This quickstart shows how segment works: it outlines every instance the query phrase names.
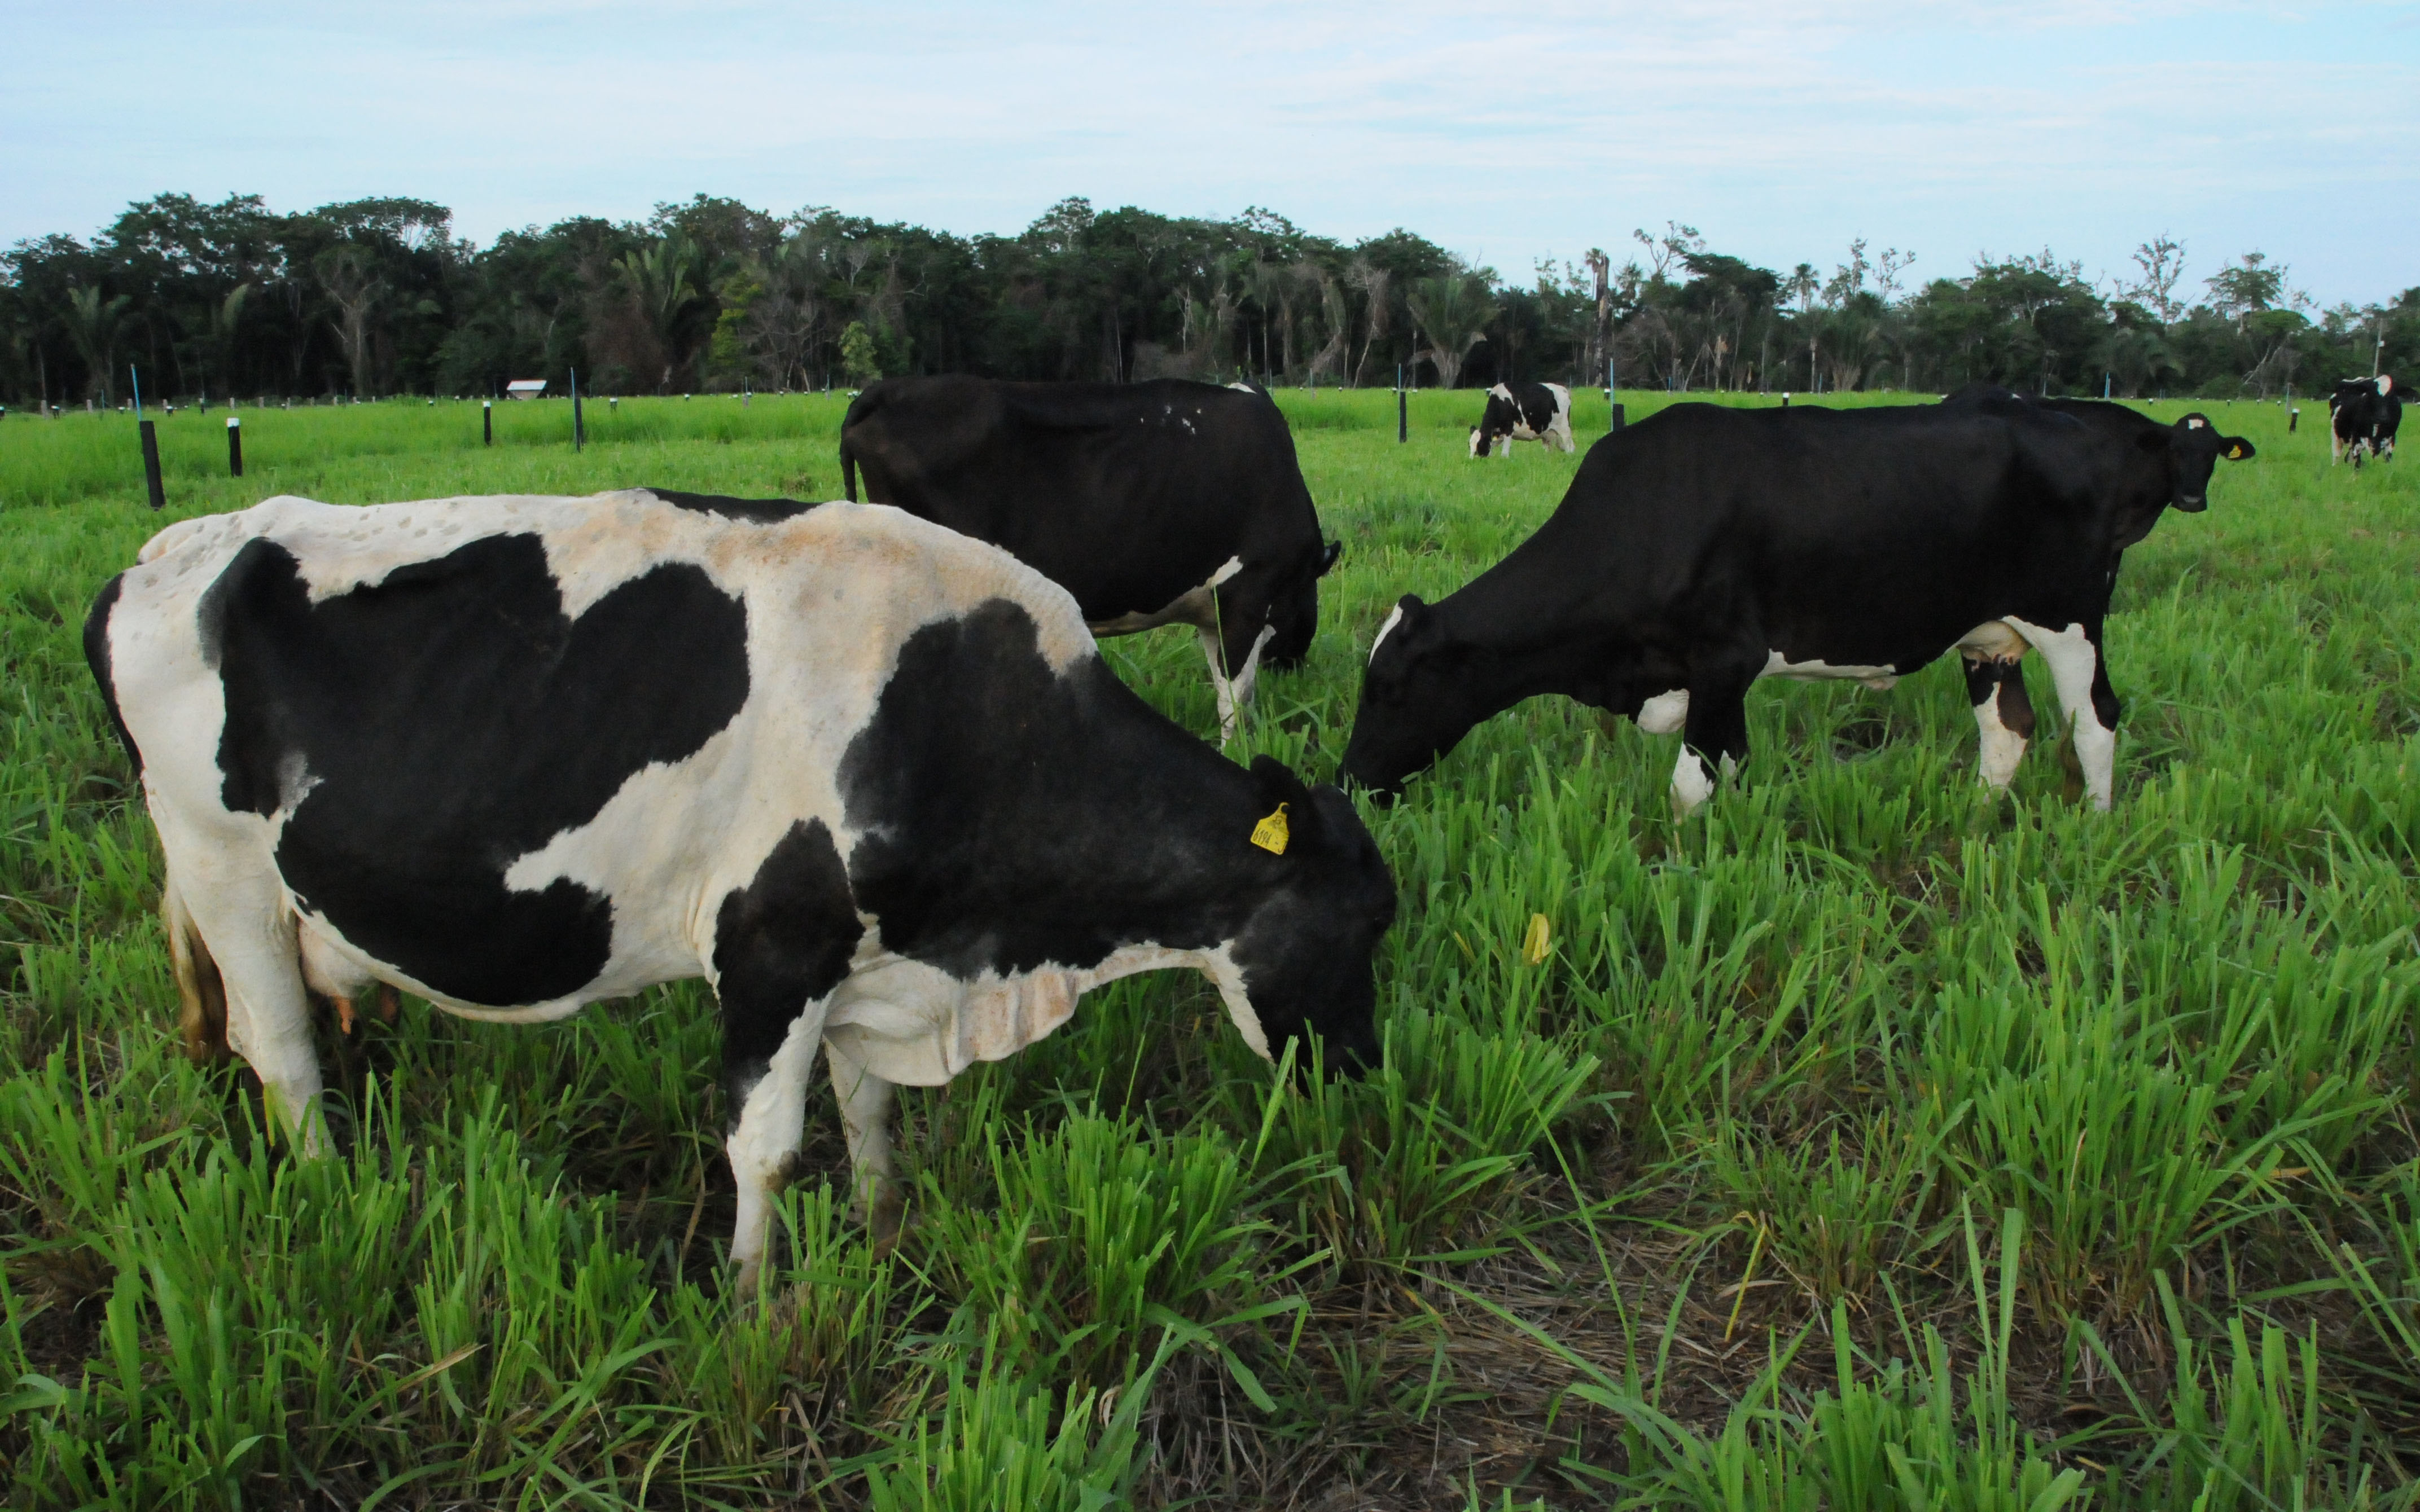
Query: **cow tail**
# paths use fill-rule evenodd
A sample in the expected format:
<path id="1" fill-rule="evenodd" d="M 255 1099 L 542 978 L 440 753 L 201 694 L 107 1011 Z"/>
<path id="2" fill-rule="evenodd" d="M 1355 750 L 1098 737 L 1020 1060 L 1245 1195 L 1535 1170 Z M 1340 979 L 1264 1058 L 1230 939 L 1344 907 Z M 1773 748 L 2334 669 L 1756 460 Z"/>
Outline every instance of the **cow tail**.
<path id="1" fill-rule="evenodd" d="M 839 443 L 839 456 L 844 485 L 845 497 L 847 501 L 858 502 L 857 483 L 857 464 L 855 455 L 845 432 Z"/>
<path id="2" fill-rule="evenodd" d="M 226 1002 L 224 977 L 184 903 L 173 860 L 163 888 L 161 912 L 171 964 L 180 1001 L 178 1028 L 187 1057 L 199 1063 L 225 1058 L 229 1052 L 226 1029 Z"/>

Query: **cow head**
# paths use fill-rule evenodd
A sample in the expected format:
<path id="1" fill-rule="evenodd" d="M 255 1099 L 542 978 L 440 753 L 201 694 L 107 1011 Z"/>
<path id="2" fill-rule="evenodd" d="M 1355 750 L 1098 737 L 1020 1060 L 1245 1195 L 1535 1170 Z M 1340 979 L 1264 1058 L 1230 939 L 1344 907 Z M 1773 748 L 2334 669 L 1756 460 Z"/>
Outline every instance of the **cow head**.
<path id="1" fill-rule="evenodd" d="M 1497 680 L 1473 663 L 1481 654 L 1450 643 L 1434 608 L 1406 594 L 1381 628 L 1365 669 L 1360 702 L 1342 764 L 1347 779 L 1388 799 L 1399 793 L 1405 779 L 1425 768 L 1459 742 L 1471 727 L 1504 705 L 1487 695 Z"/>
<path id="2" fill-rule="evenodd" d="M 2163 438 L 2156 431 L 2144 435 L 2146 449 L 2165 445 L 2171 491 L 2168 502 L 2182 512 L 2201 512 L 2207 508 L 2207 493 L 2216 461 L 2222 457 L 2231 460 L 2248 459 L 2256 455 L 2252 443 L 2242 438 L 2221 436 L 2204 414 L 2194 412 L 2180 417 Z"/>
<path id="3" fill-rule="evenodd" d="M 1250 767 L 1268 813 L 1283 804 L 1288 832 L 1281 854 L 1253 856 L 1271 875 L 1271 886 L 1254 908 L 1232 950 L 1249 1003 L 1273 1058 L 1310 1031 L 1323 1041 L 1325 1064 L 1333 1074 L 1374 1067 L 1381 1054 L 1373 1020 L 1375 998 L 1373 953 L 1396 915 L 1396 886 L 1368 830 L 1345 795 L 1333 786 L 1309 787 L 1281 763 L 1263 755 Z M 1298 1051 L 1298 1062 L 1310 1062 L 1310 1045 Z"/>
<path id="4" fill-rule="evenodd" d="M 1327 542 L 1320 553 L 1307 560 L 1305 571 L 1273 596 L 1267 620 L 1274 632 L 1264 654 L 1264 664 L 1274 670 L 1286 671 L 1298 667 L 1305 658 L 1317 626 L 1317 581 L 1331 570 L 1342 554 L 1342 541 Z"/>
<path id="5" fill-rule="evenodd" d="M 1484 457 L 1489 455 L 1492 448 L 1492 440 L 1482 426 L 1472 426 L 1469 433 L 1468 455 L 1473 458 Z"/>

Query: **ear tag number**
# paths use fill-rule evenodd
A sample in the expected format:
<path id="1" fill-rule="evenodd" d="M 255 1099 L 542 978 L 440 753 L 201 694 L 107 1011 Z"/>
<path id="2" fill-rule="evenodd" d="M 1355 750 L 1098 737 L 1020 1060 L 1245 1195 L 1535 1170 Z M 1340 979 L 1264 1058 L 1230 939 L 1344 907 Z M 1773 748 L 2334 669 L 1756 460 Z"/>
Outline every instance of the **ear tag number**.
<path id="1" fill-rule="evenodd" d="M 1274 812 L 1261 819 L 1254 827 L 1250 836 L 1251 843 L 1275 855 L 1284 855 L 1290 841 L 1290 829 L 1286 815 L 1288 804 L 1281 802 Z"/>

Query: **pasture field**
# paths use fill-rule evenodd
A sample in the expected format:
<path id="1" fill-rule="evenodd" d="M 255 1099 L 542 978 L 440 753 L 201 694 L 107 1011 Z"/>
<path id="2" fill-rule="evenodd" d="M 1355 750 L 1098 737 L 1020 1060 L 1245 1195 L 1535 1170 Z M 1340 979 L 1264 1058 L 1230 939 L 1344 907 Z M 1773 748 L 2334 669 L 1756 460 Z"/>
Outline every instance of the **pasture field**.
<path id="1" fill-rule="evenodd" d="M 2420 841 L 2420 479 L 2412 463 L 2330 471 L 2321 404 L 2296 435 L 2278 407 L 2203 406 L 2261 450 L 2130 554 L 2108 634 L 2123 722 L 2114 814 L 2081 808 L 2048 740 L 2002 797 L 1977 787 L 1975 730 L 1954 659 L 1875 693 L 1852 685 L 1761 685 L 1744 781 L 1678 825 L 1665 801 L 1673 744 L 1545 698 L 1487 724 L 1391 810 L 1367 811 L 1404 904 L 1379 961 L 1384 1069 L 1349 1086 L 1284 1083 L 1243 1047 L 1206 983 L 1162 973 L 1095 993 L 1055 1038 L 935 1093 L 903 1092 L 912 1226 L 895 1255 L 875 1256 L 830 1195 L 845 1157 L 822 1089 L 762 1297 L 729 1297 L 717 1253 L 732 1221 L 711 999 L 689 983 L 537 1028 L 459 1023 L 408 1001 L 397 1023 L 322 1033 L 341 1155 L 301 1164 L 267 1136 L 249 1074 L 182 1060 L 156 908 L 159 851 L 82 662 L 77 631 L 94 590 L 152 532 L 130 418 L 0 421 L 0 1460 L 10 1506 L 1147 1506 L 2204 1509 L 2412 1504 L 2420 1460 L 2420 1166 L 2412 1124 Z M 243 412 L 249 478 L 225 480 L 221 412 L 162 421 L 172 517 L 292 491 L 339 502 L 627 486 L 831 498 L 842 398 L 762 395 L 590 405 L 591 446 L 573 455 L 565 403 L 503 407 L 487 450 L 473 403 Z M 1575 458 L 1465 459 L 1476 393 L 1417 395 L 1411 444 L 1396 445 L 1391 394 L 1282 394 L 1325 523 L 1346 542 L 1308 670 L 1269 678 L 1233 750 L 1334 776 L 1369 640 L 1398 594 L 1446 594 L 1522 538 L 1559 501 Z M 1216 720 L 1189 631 L 1109 641 L 1119 672 L 1197 733 Z M 1575 427 L 1603 433 L 1603 393 L 1580 393 Z"/>

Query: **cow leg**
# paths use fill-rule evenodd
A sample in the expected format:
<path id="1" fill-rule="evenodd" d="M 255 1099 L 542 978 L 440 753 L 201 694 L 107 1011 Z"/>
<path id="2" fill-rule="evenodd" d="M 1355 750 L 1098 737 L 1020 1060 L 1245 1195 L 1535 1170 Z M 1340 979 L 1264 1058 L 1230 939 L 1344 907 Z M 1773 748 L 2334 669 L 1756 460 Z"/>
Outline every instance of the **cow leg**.
<path id="1" fill-rule="evenodd" d="M 2077 622 L 2057 632 L 2012 619 L 2009 620 L 2049 664 L 2064 719 L 2072 730 L 2073 748 L 2084 774 L 2086 794 L 2095 810 L 2110 810 L 2114 792 L 2115 731 L 2120 710 L 2107 675 L 2098 627 Z"/>
<path id="2" fill-rule="evenodd" d="M 1257 679 L 1258 662 L 1264 649 L 1275 633 L 1275 627 L 1264 623 L 1238 660 L 1238 669 L 1231 677 L 1226 670 L 1230 663 L 1221 636 L 1212 628 L 1202 627 L 1199 633 L 1217 699 L 1221 743 L 1233 738 L 1241 710 L 1249 703 Z"/>
<path id="3" fill-rule="evenodd" d="M 180 997 L 179 1034 L 187 1057 L 197 1062 L 216 1062 L 228 1057 L 226 997 L 221 974 L 182 901 L 173 870 L 163 887 L 161 912 L 174 978 Z"/>
<path id="4" fill-rule="evenodd" d="M 1967 687 L 1979 733 L 1978 781 L 2001 790 L 2009 783 L 2035 730 L 2035 716 L 2026 694 L 2020 659 L 1966 659 L 1965 666 Z"/>
<path id="5" fill-rule="evenodd" d="M 737 1215 L 731 1250 L 740 1297 L 753 1295 L 768 1245 L 772 1204 L 794 1175 L 802 1138 L 806 1092 L 826 1014 L 826 1002 L 814 1002 L 791 1020 L 780 1044 L 750 1080 L 743 1048 L 741 1064 L 734 1065 L 731 1002 L 725 996 L 725 1075 L 734 1085 L 734 1104 L 740 1110 L 725 1147 L 737 1186 Z"/>
<path id="6" fill-rule="evenodd" d="M 1744 699 L 1757 671 L 1736 666 L 1693 674 L 1689 687 L 1682 748 L 1672 778 L 1671 803 L 1675 820 L 1685 819 L 1713 794 L 1720 777 L 1728 777 L 1749 753 Z"/>
<path id="7" fill-rule="evenodd" d="M 835 1045 L 827 1043 L 826 1055 L 841 1113 L 853 1175 L 854 1196 L 877 1250 L 885 1253 L 895 1244 L 902 1226 L 905 1194 L 896 1178 L 891 1125 L 894 1085 L 857 1063 Z"/>
<path id="8" fill-rule="evenodd" d="M 322 1082 L 312 1034 L 295 922 L 274 876 L 264 868 L 256 873 L 239 873 L 237 866 L 179 867 L 172 851 L 170 870 L 182 910 L 193 930 L 185 948 L 200 947 L 204 965 L 214 962 L 222 988 L 226 1041 L 260 1078 L 269 1111 L 302 1154 L 314 1157 L 326 1151 L 326 1130 L 318 1101 Z"/>

